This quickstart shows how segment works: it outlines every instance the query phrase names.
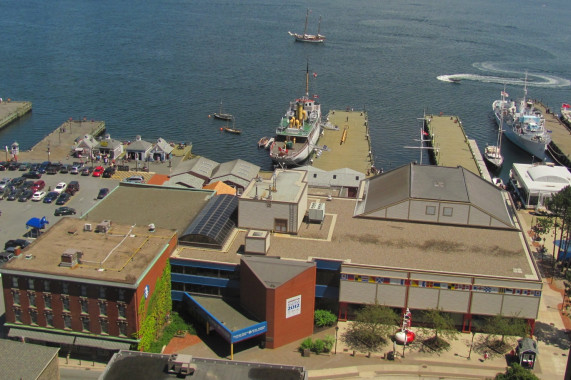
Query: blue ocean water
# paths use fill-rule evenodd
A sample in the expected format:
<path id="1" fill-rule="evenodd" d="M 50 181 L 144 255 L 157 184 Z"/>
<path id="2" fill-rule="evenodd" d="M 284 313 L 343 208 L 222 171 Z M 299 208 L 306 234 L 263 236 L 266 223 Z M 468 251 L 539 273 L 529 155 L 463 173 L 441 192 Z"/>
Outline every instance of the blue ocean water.
<path id="1" fill-rule="evenodd" d="M 490 107 L 503 88 L 513 97 L 523 96 L 523 77 L 529 75 L 528 96 L 540 99 L 557 110 L 561 103 L 571 101 L 570 7 L 563 0 L 510 2 L 454 0 L 364 0 L 357 2 L 326 0 L 285 2 L 276 0 L 211 0 L 117 1 L 61 0 L 50 2 L 35 0 L 3 0 L 0 4 L 0 97 L 33 101 L 33 113 L 0 132 L 0 147 L 16 141 L 26 150 L 70 117 L 104 120 L 112 137 L 131 141 L 137 134 L 150 141 L 159 137 L 178 142 L 193 142 L 194 152 L 218 161 L 242 158 L 268 169 L 272 167 L 266 151 L 256 149 L 259 137 L 272 134 L 289 101 L 305 92 L 304 74 L 307 62 L 317 77 L 310 81 L 310 94 L 318 94 L 324 110 L 352 108 L 368 110 L 376 166 L 386 170 L 420 159 L 421 150 L 405 148 L 419 143 L 419 120 L 425 112 L 459 115 L 469 138 L 476 139 L 480 148 L 496 141 L 496 127 Z M 309 30 L 316 33 L 318 16 L 322 17 L 321 32 L 328 37 L 324 45 L 296 44 L 286 32 L 303 30 L 306 8 L 311 8 Z M 244 130 L 241 136 L 220 133 L 221 122 L 207 117 L 218 109 L 222 99 L 225 111 L 236 115 L 236 128 Z M 504 178 L 512 162 L 530 162 L 532 158 L 506 141 L 502 147 L 506 158 L 502 174 Z M 444 81 L 446 74 L 463 79 L 459 85 Z"/>

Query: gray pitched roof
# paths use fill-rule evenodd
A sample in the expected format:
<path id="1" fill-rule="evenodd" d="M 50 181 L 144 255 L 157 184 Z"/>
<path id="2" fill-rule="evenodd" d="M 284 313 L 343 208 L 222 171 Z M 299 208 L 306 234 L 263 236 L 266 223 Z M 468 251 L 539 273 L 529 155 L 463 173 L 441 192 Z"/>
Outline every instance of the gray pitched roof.
<path id="1" fill-rule="evenodd" d="M 212 175 L 211 180 L 218 180 L 223 177 L 234 176 L 246 181 L 248 183 L 257 176 L 260 170 L 260 167 L 240 159 L 236 159 L 231 161 L 220 164 Z"/>
<path id="2" fill-rule="evenodd" d="M 187 173 L 195 173 L 205 177 L 210 178 L 215 169 L 218 167 L 219 163 L 211 160 L 204 157 L 197 157 L 190 160 L 181 161 L 171 173 L 171 177 Z"/>
<path id="3" fill-rule="evenodd" d="M 145 141 L 141 139 L 136 139 L 136 140 L 130 143 L 125 149 L 127 151 L 140 151 L 145 152 L 152 148 L 152 143 Z"/>
<path id="4" fill-rule="evenodd" d="M 513 226 L 511 219 L 505 204 L 501 189 L 497 187 L 462 167 L 444 167 L 425 165 L 416 165 L 412 163 L 371 178 L 366 181 L 365 200 L 356 209 L 357 214 L 366 215 L 386 207 L 411 199 L 419 200 L 440 201 L 469 204 L 486 213 L 507 226 Z"/>
<path id="5" fill-rule="evenodd" d="M 0 339 L 0 366 L 2 369 L 2 379 L 36 379 L 43 372 L 45 368 L 53 359 L 57 360 L 59 348 L 49 347 L 28 343 L 23 343 L 5 339 Z"/>
<path id="6" fill-rule="evenodd" d="M 162 138 L 158 138 L 156 143 L 153 149 L 156 152 L 160 151 L 164 152 L 168 154 L 172 152 L 174 149 L 174 147 L 170 145 L 167 141 Z"/>
<path id="7" fill-rule="evenodd" d="M 191 174 L 185 174 L 181 174 L 171 178 L 162 185 L 169 186 L 179 186 L 200 189 L 204 186 L 205 180 L 201 178 L 195 176 Z"/>
<path id="8" fill-rule="evenodd" d="M 315 263 L 311 263 L 298 261 L 282 260 L 260 256 L 242 256 L 242 264 L 247 265 L 258 278 L 268 288 L 277 288 L 309 268 L 315 266 Z"/>

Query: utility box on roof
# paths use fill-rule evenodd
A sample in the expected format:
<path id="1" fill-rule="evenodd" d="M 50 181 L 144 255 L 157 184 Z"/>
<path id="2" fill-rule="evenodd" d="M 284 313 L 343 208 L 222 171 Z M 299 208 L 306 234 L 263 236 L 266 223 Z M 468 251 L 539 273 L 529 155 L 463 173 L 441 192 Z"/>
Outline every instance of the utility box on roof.
<path id="1" fill-rule="evenodd" d="M 245 239 L 245 253 L 266 254 L 270 247 L 270 234 L 268 231 L 256 230 L 250 230 L 247 235 Z"/>
<path id="2" fill-rule="evenodd" d="M 319 222 L 323 222 L 325 215 L 325 203 L 316 202 L 312 202 L 310 205 L 308 218 L 309 222 L 313 222 L 314 221 Z"/>

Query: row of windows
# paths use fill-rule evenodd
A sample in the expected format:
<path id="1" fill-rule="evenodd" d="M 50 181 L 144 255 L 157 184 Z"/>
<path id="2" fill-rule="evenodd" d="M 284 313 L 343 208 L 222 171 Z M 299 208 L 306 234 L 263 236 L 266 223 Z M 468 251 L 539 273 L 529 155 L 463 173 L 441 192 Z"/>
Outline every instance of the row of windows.
<path id="1" fill-rule="evenodd" d="M 177 265 L 171 265 L 171 273 L 177 273 L 191 275 L 197 275 L 201 276 L 221 278 L 232 279 L 237 278 L 238 274 L 237 271 L 230 271 L 214 269 L 194 267 Z"/>
<path id="2" fill-rule="evenodd" d="M 32 278 L 26 278 L 27 290 L 38 290 L 48 292 L 55 290 L 52 281 Z M 96 287 L 91 287 L 83 284 L 79 286 L 79 295 L 83 297 L 87 297 L 89 292 L 94 293 L 92 289 Z M 60 285 L 59 289 L 62 294 L 70 294 L 70 283 L 66 282 L 60 282 L 56 282 Z M 108 289 L 103 286 L 96 286 L 98 294 L 98 298 L 107 298 L 108 294 Z M 126 289 L 117 289 L 117 299 L 124 302 L 126 294 Z M 12 275 L 12 288 L 20 288 L 20 278 Z"/>
<path id="3" fill-rule="evenodd" d="M 101 334 L 109 334 L 109 322 L 107 318 L 98 318 L 99 323 L 98 330 L 91 324 L 91 320 L 89 316 L 81 316 L 80 319 L 82 323 L 82 331 L 88 332 L 92 331 L 100 331 Z M 68 313 L 64 313 L 61 317 L 63 321 L 64 329 L 68 329 L 71 330 L 72 326 L 72 315 Z M 46 321 L 46 327 L 54 327 L 54 317 L 52 311 L 45 311 L 44 313 Z M 127 321 L 118 321 L 117 324 L 119 327 L 119 334 L 126 337 L 127 327 Z M 29 310 L 31 325 L 38 325 L 38 314 L 37 310 Z M 22 323 L 22 311 L 19 307 L 14 307 L 15 323 Z"/>
<path id="4" fill-rule="evenodd" d="M 89 314 L 89 299 L 80 297 L 79 302 L 81 306 L 81 312 L 85 314 Z M 62 309 L 65 311 L 70 311 L 70 301 L 69 296 L 61 295 L 60 297 Z M 103 300 L 98 300 L 99 311 L 99 315 L 106 316 L 107 314 L 107 301 Z M 37 307 L 36 300 L 36 292 L 27 292 L 29 306 L 34 308 Z M 117 306 L 119 318 L 126 318 L 126 304 L 121 302 L 116 305 Z M 20 291 L 16 289 L 12 289 L 13 303 L 15 305 L 21 305 L 20 295 Z M 44 294 L 44 309 L 52 309 L 52 295 L 48 294 Z"/>
<path id="5" fill-rule="evenodd" d="M 453 208 L 451 207 L 443 207 L 443 211 L 442 215 L 445 216 L 449 217 L 453 216 Z M 426 206 L 426 215 L 436 215 L 436 206 Z"/>

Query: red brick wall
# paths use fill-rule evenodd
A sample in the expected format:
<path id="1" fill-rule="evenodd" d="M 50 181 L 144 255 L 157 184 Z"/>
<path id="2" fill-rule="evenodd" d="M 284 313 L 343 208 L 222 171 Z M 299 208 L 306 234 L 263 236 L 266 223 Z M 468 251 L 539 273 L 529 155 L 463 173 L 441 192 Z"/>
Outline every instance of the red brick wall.
<path id="1" fill-rule="evenodd" d="M 269 348 L 276 348 L 311 335 L 313 333 L 315 298 L 316 268 L 315 266 L 308 269 L 289 281 L 275 289 L 268 291 L 267 308 L 268 337 L 273 339 L 267 340 L 266 345 Z M 301 314 L 286 319 L 286 300 L 297 295 L 301 295 Z"/>

